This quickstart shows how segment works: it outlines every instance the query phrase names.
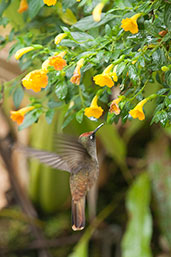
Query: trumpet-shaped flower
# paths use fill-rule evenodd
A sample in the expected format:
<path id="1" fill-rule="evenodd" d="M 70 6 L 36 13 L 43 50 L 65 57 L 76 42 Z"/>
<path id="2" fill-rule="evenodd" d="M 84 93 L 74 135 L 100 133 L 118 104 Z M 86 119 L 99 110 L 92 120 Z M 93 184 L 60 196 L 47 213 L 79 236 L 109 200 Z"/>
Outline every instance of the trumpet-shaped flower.
<path id="1" fill-rule="evenodd" d="M 56 45 L 58 45 L 62 40 L 63 39 L 67 36 L 67 33 L 61 33 L 57 35 L 54 40 Z"/>
<path id="2" fill-rule="evenodd" d="M 43 0 L 44 4 L 48 5 L 49 6 L 55 5 L 57 1 L 58 0 Z"/>
<path id="3" fill-rule="evenodd" d="M 141 15 L 141 13 L 137 13 L 139 14 L 136 14 L 130 18 L 127 18 L 122 20 L 122 24 L 121 26 L 125 31 L 129 31 L 133 34 L 134 34 L 138 33 L 138 29 L 137 20 Z"/>
<path id="4" fill-rule="evenodd" d="M 85 108 L 84 113 L 87 117 L 93 117 L 98 119 L 98 118 L 102 116 L 103 112 L 103 109 L 99 106 L 97 105 L 97 101 L 98 99 L 97 94 L 93 99 L 90 106 L 91 107 Z"/>
<path id="5" fill-rule="evenodd" d="M 17 60 L 21 58 L 22 56 L 28 52 L 32 51 L 34 48 L 35 47 L 30 47 L 32 46 L 28 47 L 27 47 L 19 49 L 15 54 L 15 59 Z"/>
<path id="6" fill-rule="evenodd" d="M 93 80 L 96 82 L 94 83 L 102 87 L 106 86 L 110 88 L 115 85 L 114 84 L 114 83 L 112 79 L 108 74 L 102 74 L 104 73 L 100 74 L 99 74 L 93 77 Z"/>
<path id="7" fill-rule="evenodd" d="M 114 114 L 119 115 L 121 110 L 120 111 L 119 105 L 118 105 L 122 98 L 120 97 L 115 99 L 114 99 L 111 104 L 110 107 L 109 111 L 111 112 L 109 113 L 116 113 Z"/>
<path id="8" fill-rule="evenodd" d="M 31 89 L 36 92 L 38 92 L 42 89 L 40 88 L 45 88 L 47 86 L 48 82 L 48 77 L 46 73 L 47 73 L 46 71 L 42 70 L 35 70 L 29 73 L 22 79 L 22 83 L 25 88 L 27 89 Z"/>
<path id="9" fill-rule="evenodd" d="M 10 112 L 11 114 L 10 118 L 14 121 L 16 121 L 18 124 L 19 125 L 23 122 L 25 114 L 34 109 L 36 107 L 32 106 L 27 106 L 29 107 L 25 107 L 17 111 L 12 111 Z"/>
<path id="10" fill-rule="evenodd" d="M 102 3 L 97 4 L 95 8 L 94 8 L 92 13 L 94 21 L 99 22 L 101 20 L 101 16 L 102 10 L 104 6 L 104 3 L 100 2 Z"/>
<path id="11" fill-rule="evenodd" d="M 58 71 L 63 69 L 67 64 L 66 62 L 60 54 L 58 55 L 49 57 L 45 62 L 43 62 L 42 66 L 42 70 L 46 71 L 46 72 L 48 71 L 48 67 L 51 66 L 53 66 L 55 70 L 57 70 Z"/>
<path id="12" fill-rule="evenodd" d="M 110 64 L 110 65 L 106 67 L 102 74 L 99 74 L 93 77 L 93 80 L 96 82 L 94 83 L 102 87 L 106 86 L 110 88 L 113 86 L 114 86 L 114 81 L 113 83 L 112 77 L 114 72 L 111 72 L 112 67 L 113 69 L 113 64 Z"/>
<path id="13" fill-rule="evenodd" d="M 129 111 L 129 113 L 134 119 L 137 118 L 140 120 L 144 120 L 145 118 L 144 112 L 143 111 L 143 107 L 144 105 L 147 101 L 147 99 L 144 99 L 138 103 L 135 107 L 135 108 Z"/>
<path id="14" fill-rule="evenodd" d="M 81 75 L 81 71 L 80 70 L 84 63 L 84 59 L 82 57 L 77 63 L 76 67 L 74 71 L 73 75 L 70 80 L 73 84 L 79 85 L 80 83 Z"/>
<path id="15" fill-rule="evenodd" d="M 19 7 L 17 11 L 18 13 L 22 13 L 26 11 L 28 9 L 28 5 L 27 0 L 21 0 L 20 3 Z"/>

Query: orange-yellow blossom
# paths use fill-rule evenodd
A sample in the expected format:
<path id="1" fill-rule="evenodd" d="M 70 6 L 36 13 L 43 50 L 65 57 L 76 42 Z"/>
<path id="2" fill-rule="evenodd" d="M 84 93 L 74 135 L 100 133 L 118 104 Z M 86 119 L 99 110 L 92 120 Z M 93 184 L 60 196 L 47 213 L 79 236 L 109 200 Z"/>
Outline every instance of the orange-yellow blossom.
<path id="1" fill-rule="evenodd" d="M 21 0 L 20 3 L 19 7 L 17 11 L 18 13 L 22 13 L 26 11 L 27 10 L 29 6 L 28 5 L 27 0 Z"/>
<path id="2" fill-rule="evenodd" d="M 10 112 L 11 114 L 10 118 L 14 121 L 16 121 L 18 124 L 19 125 L 23 122 L 25 114 L 29 112 L 30 111 L 36 107 L 32 106 L 27 106 L 29 107 L 25 107 L 17 111 L 12 111 Z"/>
<path id="3" fill-rule="evenodd" d="M 119 105 L 118 105 L 122 98 L 120 97 L 115 99 L 114 99 L 111 104 L 110 107 L 109 111 L 111 112 L 109 113 L 116 113 L 114 114 L 119 115 L 121 110 L 120 111 Z"/>
<path id="4" fill-rule="evenodd" d="M 79 85 L 80 83 L 81 75 L 81 71 L 80 70 L 84 63 L 84 59 L 82 57 L 77 63 L 76 67 L 74 71 L 73 75 L 70 80 L 73 84 Z"/>
<path id="5" fill-rule="evenodd" d="M 111 69 L 113 68 L 113 64 L 112 64 L 108 66 L 107 67 L 103 72 L 102 74 L 99 74 L 93 77 L 93 80 L 96 82 L 94 83 L 102 87 L 106 86 L 110 88 L 115 85 L 114 84 L 114 83 L 111 77 L 112 76 Z"/>
<path id="6" fill-rule="evenodd" d="M 27 89 L 31 89 L 36 92 L 38 92 L 42 89 L 40 88 L 45 88 L 48 84 L 48 79 L 47 72 L 43 70 L 35 70 L 31 72 L 26 75 L 22 80 L 22 82 L 23 86 Z"/>
<path id="7" fill-rule="evenodd" d="M 55 5 L 57 1 L 58 0 L 43 0 L 44 4 L 48 5 L 49 6 Z"/>
<path id="8" fill-rule="evenodd" d="M 56 45 L 60 43 L 64 37 L 65 38 L 67 35 L 67 33 L 61 33 L 57 35 L 54 40 Z"/>
<path id="9" fill-rule="evenodd" d="M 35 47 L 30 47 L 32 46 L 28 47 L 25 47 L 18 50 L 15 54 L 15 59 L 17 60 L 21 58 L 22 56 L 28 52 L 32 51 L 34 48 Z"/>
<path id="10" fill-rule="evenodd" d="M 85 108 L 84 112 L 85 116 L 89 117 L 93 117 L 97 119 L 102 116 L 103 112 L 103 109 L 99 106 L 97 105 L 97 101 L 98 99 L 97 94 L 93 99 L 90 106 L 91 107 Z"/>
<path id="11" fill-rule="evenodd" d="M 63 58 L 62 54 L 60 55 L 59 53 L 58 55 L 49 57 L 48 59 L 43 62 L 42 66 L 42 70 L 46 71 L 47 72 L 48 72 L 48 68 L 49 66 L 53 66 L 54 68 L 54 69 L 58 71 L 63 69 L 67 64 L 65 60 Z"/>
<path id="12" fill-rule="evenodd" d="M 143 14 L 139 13 L 137 14 L 136 14 L 130 18 L 122 19 L 122 23 L 121 27 L 126 31 L 130 31 L 133 35 L 134 34 L 138 33 L 138 30 L 137 19 Z"/>
<path id="13" fill-rule="evenodd" d="M 129 113 L 134 119 L 137 118 L 140 120 L 144 120 L 145 118 L 144 112 L 143 111 L 143 107 L 144 105 L 147 101 L 147 99 L 144 99 L 138 103 L 135 107 L 135 108 L 129 111 Z"/>
<path id="14" fill-rule="evenodd" d="M 93 10 L 92 14 L 93 16 L 94 21 L 99 22 L 101 20 L 101 16 L 102 10 L 104 6 L 104 3 L 100 2 L 102 3 L 98 3 Z"/>

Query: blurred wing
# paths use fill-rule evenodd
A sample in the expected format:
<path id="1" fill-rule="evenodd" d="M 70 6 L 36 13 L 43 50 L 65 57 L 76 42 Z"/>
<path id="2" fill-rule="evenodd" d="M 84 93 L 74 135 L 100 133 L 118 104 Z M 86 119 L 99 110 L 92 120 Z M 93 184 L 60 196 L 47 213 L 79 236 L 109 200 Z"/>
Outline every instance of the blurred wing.
<path id="1" fill-rule="evenodd" d="M 63 160 L 65 160 L 70 168 L 72 173 L 76 173 L 83 168 L 85 169 L 91 159 L 91 157 L 84 146 L 75 138 L 67 135 L 57 135 L 55 138 L 56 143 L 57 147 L 57 151 Z"/>
<path id="2" fill-rule="evenodd" d="M 40 162 L 49 166 L 53 168 L 62 170 L 66 171 L 71 172 L 71 170 L 70 168 L 64 159 L 63 159 L 58 155 L 55 153 L 50 152 L 46 151 L 39 150 L 28 147 L 23 146 L 19 145 L 21 146 L 17 146 L 18 149 L 22 151 L 22 152 L 29 157 L 35 158 L 39 160 Z"/>

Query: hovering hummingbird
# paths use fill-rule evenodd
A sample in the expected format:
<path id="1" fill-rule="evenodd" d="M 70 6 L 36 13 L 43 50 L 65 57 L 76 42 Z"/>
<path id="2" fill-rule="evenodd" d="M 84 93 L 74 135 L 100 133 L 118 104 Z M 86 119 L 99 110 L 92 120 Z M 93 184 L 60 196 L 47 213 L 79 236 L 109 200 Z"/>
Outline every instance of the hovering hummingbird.
<path id="1" fill-rule="evenodd" d="M 58 154 L 50 152 L 34 149 L 28 147 L 22 146 L 20 148 L 27 156 L 39 159 L 39 161 L 52 167 L 58 169 L 70 172 L 70 187 L 72 199 L 72 228 L 74 231 L 81 230 L 85 227 L 85 198 L 87 193 L 92 187 L 95 183 L 98 177 L 99 171 L 99 167 L 96 150 L 96 132 L 105 124 L 101 123 L 94 131 L 84 133 L 80 135 L 78 139 L 73 138 L 65 135 L 57 136 L 58 150 Z"/>

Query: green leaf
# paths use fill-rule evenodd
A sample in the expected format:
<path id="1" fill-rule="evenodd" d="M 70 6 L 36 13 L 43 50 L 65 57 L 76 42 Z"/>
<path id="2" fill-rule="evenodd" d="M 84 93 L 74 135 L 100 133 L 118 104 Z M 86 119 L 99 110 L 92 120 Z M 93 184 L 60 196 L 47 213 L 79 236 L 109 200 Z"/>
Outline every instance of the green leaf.
<path id="1" fill-rule="evenodd" d="M 90 35 L 86 33 L 82 32 L 71 32 L 71 36 L 75 39 L 74 40 L 81 42 L 84 41 L 82 42 L 89 40 L 95 40 L 93 39 L 95 38 Z"/>
<path id="2" fill-rule="evenodd" d="M 37 121 L 42 112 L 43 111 L 33 110 L 31 111 L 27 114 L 26 115 L 22 124 L 18 127 L 19 131 L 23 129 L 28 127 Z"/>
<path id="3" fill-rule="evenodd" d="M 58 3 L 56 4 L 57 12 L 59 16 L 63 22 L 69 25 L 72 25 L 76 23 L 77 21 L 76 17 L 72 11 L 68 8 L 67 8 L 65 12 L 63 12 L 62 5 L 62 4 L 58 2 Z"/>
<path id="4" fill-rule="evenodd" d="M 79 122 L 77 123 L 82 123 L 84 115 L 84 109 L 82 109 L 76 113 L 76 120 Z"/>
<path id="5" fill-rule="evenodd" d="M 152 183 L 153 198 L 155 203 L 153 210 L 154 214 L 156 214 L 157 222 L 160 227 L 162 235 L 159 235 L 166 239 L 166 243 L 168 243 L 168 247 L 171 249 L 171 211 L 171 171 L 170 166 L 171 168 L 170 161 L 170 144 L 169 140 L 165 140 L 167 135 L 162 133 L 156 138 L 151 142 L 148 148 L 147 153 L 148 153 L 146 157 L 148 165 L 148 172 L 150 176 Z M 171 136 L 171 126 L 168 130 L 168 136 Z"/>
<path id="6" fill-rule="evenodd" d="M 105 14 L 102 13 L 101 20 L 100 22 L 95 22 L 93 19 L 92 15 L 90 16 L 85 17 L 80 20 L 75 24 L 74 23 L 73 27 L 78 29 L 84 31 L 97 27 L 98 27 L 106 23 L 111 20 L 116 16 L 112 14 L 109 14 L 111 13 L 105 15 Z"/>
<path id="7" fill-rule="evenodd" d="M 24 92 L 22 87 L 17 87 L 15 91 L 14 90 L 13 98 L 14 104 L 17 109 L 19 107 L 24 95 Z"/>
<path id="8" fill-rule="evenodd" d="M 121 63 L 117 65 L 116 72 L 118 76 L 120 76 L 124 70 L 126 66 L 127 65 L 123 62 L 121 62 Z"/>
<path id="9" fill-rule="evenodd" d="M 68 116 L 67 117 L 64 122 L 62 126 L 62 130 L 63 129 L 68 126 L 69 123 L 74 119 L 75 115 L 74 113 Z"/>
<path id="10" fill-rule="evenodd" d="M 128 216 L 130 217 L 125 234 L 124 235 L 122 243 L 122 257 L 150 257 L 152 256 L 150 247 L 150 243 L 152 234 L 152 219 L 149 207 L 150 203 L 150 183 L 149 178 L 147 173 L 143 173 L 138 177 L 130 188 L 127 195 L 126 204 L 128 212 Z"/>
<path id="11" fill-rule="evenodd" d="M 57 96 L 60 100 L 64 100 L 65 99 L 68 92 L 68 90 L 67 85 L 63 82 L 59 83 L 56 87 L 55 92 Z"/>
<path id="12" fill-rule="evenodd" d="M 1 0 L 0 7 L 0 17 L 1 17 L 3 13 L 8 6 L 11 2 L 11 0 Z"/>
<path id="13" fill-rule="evenodd" d="M 167 3 L 165 7 L 164 18 L 164 20 L 165 24 L 169 31 L 171 31 L 171 4 Z"/>
<path id="14" fill-rule="evenodd" d="M 51 109 L 47 111 L 45 115 L 46 120 L 48 124 L 51 124 L 52 120 L 53 120 L 54 114 L 55 113 L 54 110 L 55 109 Z"/>
<path id="15" fill-rule="evenodd" d="M 151 122 L 152 125 L 154 122 L 156 123 L 160 122 L 164 128 L 166 126 L 168 118 L 167 112 L 164 110 L 160 110 L 162 111 L 157 111 L 153 117 L 152 121 Z"/>
<path id="16" fill-rule="evenodd" d="M 138 76 L 137 73 L 138 73 L 135 67 L 136 66 L 130 65 L 128 69 L 128 73 L 130 78 L 134 85 L 136 84 L 138 80 Z"/>
<path id="17" fill-rule="evenodd" d="M 59 101 L 61 102 L 58 102 L 52 99 L 51 98 L 48 102 L 48 107 L 50 108 L 54 108 L 59 107 L 64 104 L 62 103 L 64 102 Z"/>
<path id="18" fill-rule="evenodd" d="M 0 17 L 0 25 L 1 25 L 5 27 L 7 26 L 5 25 L 7 25 L 9 21 L 7 17 Z"/>
<path id="19" fill-rule="evenodd" d="M 108 112 L 107 119 L 107 124 L 112 124 L 113 122 L 117 123 L 119 119 L 119 116 L 114 114 L 115 113 L 112 113 Z"/>
<path id="20" fill-rule="evenodd" d="M 66 9 L 72 7 L 75 3 L 76 5 L 76 1 L 74 0 L 63 0 L 62 2 L 62 6 L 65 11 Z"/>
<path id="21" fill-rule="evenodd" d="M 33 0 L 30 0 L 29 3 L 29 10 L 28 8 L 29 17 L 32 19 L 36 16 L 41 8 L 44 4 L 43 0 L 35 0 L 37 1 Z"/>

